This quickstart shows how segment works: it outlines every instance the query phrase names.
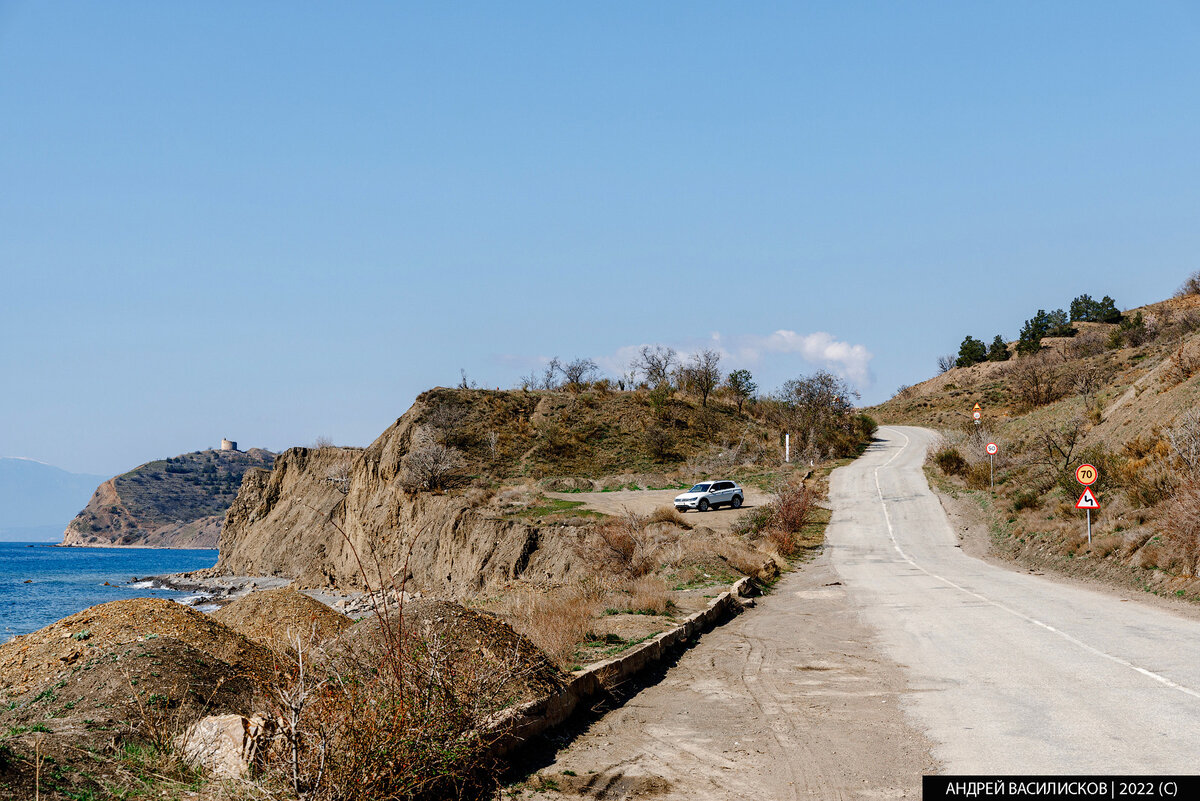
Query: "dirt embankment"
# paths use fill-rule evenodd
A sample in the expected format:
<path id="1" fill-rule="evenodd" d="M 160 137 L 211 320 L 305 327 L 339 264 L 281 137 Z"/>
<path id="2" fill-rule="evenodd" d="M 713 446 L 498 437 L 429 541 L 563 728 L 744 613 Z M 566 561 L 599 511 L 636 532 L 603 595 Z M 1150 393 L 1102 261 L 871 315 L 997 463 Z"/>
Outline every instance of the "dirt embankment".
<path id="1" fill-rule="evenodd" d="M 645 454 L 646 400 L 641 394 L 541 393 L 434 390 L 426 393 L 367 449 L 293 448 L 278 458 L 272 471 L 250 471 L 225 521 L 216 573 L 294 578 L 301 587 L 361 588 L 365 581 L 386 586 L 407 579 L 414 588 L 457 598 L 502 587 L 515 581 L 562 582 L 591 572 L 576 549 L 598 518 L 594 513 L 570 514 L 571 497 L 556 508 L 509 504 L 495 487 L 530 486 L 555 470 L 620 468 L 618 472 L 654 464 Z M 754 420 L 731 409 L 702 408 L 675 400 L 669 410 L 675 452 L 665 457 L 675 464 L 710 451 L 733 464 L 761 457 L 774 447 L 771 435 Z M 459 467 L 446 492 L 412 491 L 409 459 L 432 444 L 453 449 Z M 709 429 L 732 443 L 727 448 L 704 436 Z M 714 513 L 714 522 L 732 513 Z"/>
<path id="2" fill-rule="evenodd" d="M 294 448 L 279 457 L 275 471 L 250 473 L 227 518 L 215 572 L 290 577 L 301 587 L 363 588 L 365 575 L 373 586 L 389 587 L 407 579 L 409 587 L 460 597 L 525 577 L 537 580 L 562 580 L 575 570 L 573 546 L 589 521 L 538 522 L 480 503 L 480 496 L 463 493 L 406 493 L 400 486 L 401 464 L 413 432 L 411 420 L 402 419 L 365 451 Z M 341 489 L 329 476 L 348 475 Z"/>

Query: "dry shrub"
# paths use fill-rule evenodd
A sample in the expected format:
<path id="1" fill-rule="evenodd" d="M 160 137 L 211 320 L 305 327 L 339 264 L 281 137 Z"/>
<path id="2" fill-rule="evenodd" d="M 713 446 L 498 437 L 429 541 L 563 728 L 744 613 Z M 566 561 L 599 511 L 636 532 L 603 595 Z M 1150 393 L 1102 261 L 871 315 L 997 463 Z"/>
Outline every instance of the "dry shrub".
<path id="1" fill-rule="evenodd" d="M 1150 543 L 1145 545 L 1138 550 L 1135 562 L 1135 566 L 1145 569 L 1152 569 L 1158 567 L 1163 555 L 1163 549 L 1157 544 Z"/>
<path id="2" fill-rule="evenodd" d="M 648 519 L 644 516 L 628 512 L 623 516 L 600 525 L 591 541 L 591 551 L 601 564 L 611 572 L 638 578 L 652 572 L 656 568 L 659 542 L 646 528 Z"/>
<path id="3" fill-rule="evenodd" d="M 630 610 L 634 612 L 658 615 L 666 614 L 672 607 L 671 597 L 666 584 L 663 580 L 648 576 L 644 576 L 633 581 L 630 586 Z"/>
<path id="4" fill-rule="evenodd" d="M 1163 380 L 1169 385 L 1173 386 L 1184 382 L 1200 372 L 1200 354 L 1194 349 L 1188 347 L 1188 343 L 1183 343 L 1177 347 L 1168 360 L 1164 372 Z"/>
<path id="5" fill-rule="evenodd" d="M 593 621 L 602 610 L 605 593 L 592 584 L 558 588 L 549 592 L 530 591 L 507 594 L 497 612 L 508 619 L 513 628 L 531 640 L 561 666 L 574 665 L 578 645 L 587 639 Z"/>
<path id="6" fill-rule="evenodd" d="M 794 533 L 780 529 L 772 529 L 767 532 L 766 539 L 770 548 L 785 558 L 793 558 L 800 549 Z"/>
<path id="7" fill-rule="evenodd" d="M 1054 369 L 1049 359 L 1044 356 L 1024 356 L 1017 360 L 1007 371 L 1010 389 L 1022 406 L 1027 410 L 1048 404 L 1062 397 L 1063 391 Z"/>
<path id="8" fill-rule="evenodd" d="M 392 621 L 378 621 L 386 631 L 383 648 L 345 649 L 332 658 L 313 660 L 301 652 L 290 676 L 276 689 L 282 730 L 267 780 L 287 785 L 295 797 L 319 801 L 358 798 L 392 801 L 457 797 L 488 784 L 488 742 L 483 733 L 485 721 L 508 704 L 509 666 L 502 655 L 477 655 L 464 659 L 465 650 L 445 636 L 418 636 Z"/>
<path id="9" fill-rule="evenodd" d="M 983 490 L 989 489 L 991 485 L 991 467 L 986 463 L 977 463 L 969 466 L 965 473 L 965 480 L 968 487 L 972 489 Z"/>
<path id="10" fill-rule="evenodd" d="M 771 504 L 774 509 L 772 527 L 788 533 L 800 532 L 811 520 L 813 505 L 812 491 L 802 483 L 790 483 L 781 489 Z"/>
<path id="11" fill-rule="evenodd" d="M 963 475 L 969 470 L 969 464 L 957 448 L 947 445 L 937 450 L 933 456 L 933 461 L 946 476 Z"/>
<path id="12" fill-rule="evenodd" d="M 489 503 L 491 499 L 495 496 L 495 490 L 491 488 L 477 486 L 469 489 L 465 494 L 465 498 L 472 507 L 482 507 Z"/>
<path id="13" fill-rule="evenodd" d="M 1082 359 L 1097 355 L 1104 352 L 1106 348 L 1105 343 L 1108 335 L 1103 331 L 1099 330 L 1086 330 L 1081 332 L 1065 346 L 1066 355 L 1073 359 Z"/>
<path id="14" fill-rule="evenodd" d="M 1192 295 L 1200 294 L 1200 271 L 1191 273 L 1188 277 L 1176 292 L 1175 297 L 1180 298 Z"/>
<path id="15" fill-rule="evenodd" d="M 1022 491 L 1018 490 L 1013 494 L 1012 509 L 1015 512 L 1027 509 L 1036 509 L 1040 507 L 1041 503 L 1041 496 L 1035 491 Z"/>
<path id="16" fill-rule="evenodd" d="M 416 491 L 423 490 L 436 491 L 444 489 L 456 472 L 464 463 L 461 453 L 454 448 L 434 441 L 426 436 L 415 439 L 412 447 L 401 460 L 401 470 L 400 483 L 407 491 Z"/>
<path id="17" fill-rule="evenodd" d="M 1163 547 L 1178 563 L 1179 571 L 1185 575 L 1195 575 L 1198 557 L 1200 557 L 1200 489 L 1192 484 L 1186 484 L 1169 500 L 1164 511 Z"/>
<path id="18" fill-rule="evenodd" d="M 671 506 L 660 506 L 653 511 L 647 519 L 646 523 L 668 523 L 685 530 L 690 530 L 694 527 L 688 521 Z"/>
<path id="19" fill-rule="evenodd" d="M 766 535 L 775 530 L 791 534 L 799 532 L 811 521 L 814 504 L 813 491 L 802 482 L 792 482 L 784 485 L 769 503 L 747 509 L 733 525 L 734 532 L 751 539 Z"/>

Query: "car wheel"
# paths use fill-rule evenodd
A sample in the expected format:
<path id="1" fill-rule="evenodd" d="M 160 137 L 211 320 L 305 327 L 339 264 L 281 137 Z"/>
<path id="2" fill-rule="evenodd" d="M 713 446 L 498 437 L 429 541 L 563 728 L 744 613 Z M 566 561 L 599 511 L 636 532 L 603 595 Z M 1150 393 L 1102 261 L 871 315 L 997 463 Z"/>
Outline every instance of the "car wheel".
<path id="1" fill-rule="evenodd" d="M 696 507 L 699 512 L 706 512 L 710 509 L 710 505 L 707 499 L 701 499 Z"/>
<path id="2" fill-rule="evenodd" d="M 731 502 L 732 508 L 737 509 L 741 507 L 743 500 L 741 496 L 734 496 Z"/>
<path id="3" fill-rule="evenodd" d="M 682 513 L 683 513 L 687 511 L 687 507 L 675 507 L 677 512 Z"/>

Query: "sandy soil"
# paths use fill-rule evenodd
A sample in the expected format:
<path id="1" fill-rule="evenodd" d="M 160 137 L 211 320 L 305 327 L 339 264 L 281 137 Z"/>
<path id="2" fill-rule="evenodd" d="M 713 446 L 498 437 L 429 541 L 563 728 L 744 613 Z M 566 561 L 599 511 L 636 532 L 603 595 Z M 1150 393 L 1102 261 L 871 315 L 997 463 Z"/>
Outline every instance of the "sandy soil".
<path id="1" fill-rule="evenodd" d="M 591 725 L 557 753 L 513 795 L 521 798 L 803 799 L 918 798 L 921 775 L 936 770 L 926 739 L 907 725 L 899 703 L 906 686 L 898 668 L 875 652 L 825 554 L 785 577 L 770 595 L 758 600 L 758 607 L 708 634 L 661 678 Z"/>
<path id="2" fill-rule="evenodd" d="M 671 507 L 673 499 L 683 490 L 622 490 L 606 492 L 545 493 L 550 497 L 571 501 L 581 501 L 585 503 L 585 508 L 611 515 L 619 515 L 626 512 L 648 514 L 661 507 Z M 734 521 L 742 514 L 744 509 L 768 502 L 771 495 L 752 487 L 744 487 L 746 495 L 742 509 L 721 508 L 703 513 L 687 511 L 683 516 L 694 526 L 703 526 L 720 533 L 728 533 Z"/>

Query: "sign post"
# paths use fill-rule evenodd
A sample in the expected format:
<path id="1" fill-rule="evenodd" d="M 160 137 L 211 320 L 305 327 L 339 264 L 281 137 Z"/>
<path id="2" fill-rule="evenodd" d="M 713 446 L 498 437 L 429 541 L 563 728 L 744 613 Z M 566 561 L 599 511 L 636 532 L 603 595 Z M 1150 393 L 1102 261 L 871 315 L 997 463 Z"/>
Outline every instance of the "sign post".
<path id="1" fill-rule="evenodd" d="M 994 491 L 994 457 L 998 450 L 998 445 L 994 442 L 989 442 L 986 447 L 986 451 L 989 457 L 990 486 L 992 491 Z"/>
<path id="2" fill-rule="evenodd" d="M 1098 471 L 1092 464 L 1085 464 L 1077 468 L 1075 476 L 1078 482 L 1083 485 L 1084 489 L 1075 506 L 1078 509 L 1086 510 L 1087 520 L 1088 544 L 1092 544 L 1090 512 L 1094 509 L 1099 510 L 1100 506 L 1090 487 L 1098 480 Z"/>

